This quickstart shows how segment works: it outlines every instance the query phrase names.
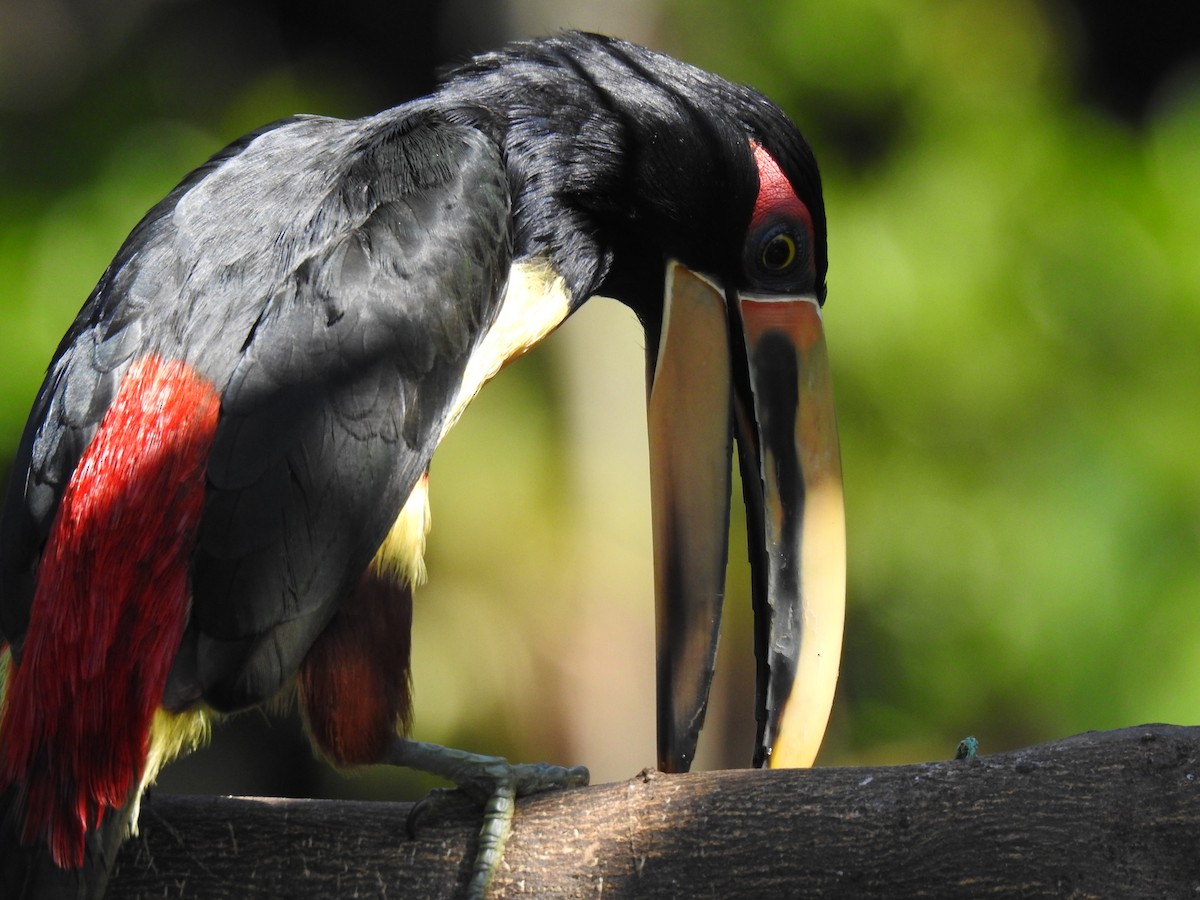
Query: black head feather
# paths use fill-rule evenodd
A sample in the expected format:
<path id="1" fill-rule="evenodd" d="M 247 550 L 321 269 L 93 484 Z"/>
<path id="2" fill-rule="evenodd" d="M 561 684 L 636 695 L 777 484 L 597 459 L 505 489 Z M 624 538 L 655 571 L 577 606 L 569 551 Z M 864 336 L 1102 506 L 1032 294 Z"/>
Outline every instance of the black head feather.
<path id="1" fill-rule="evenodd" d="M 568 282 L 577 305 L 596 292 L 611 293 L 641 311 L 651 300 L 630 295 L 648 284 L 645 275 L 669 257 L 716 276 L 729 287 L 743 287 L 742 247 L 759 187 L 750 141 L 759 142 L 774 158 L 813 217 L 816 290 L 823 297 L 827 259 L 824 211 L 818 170 L 810 146 L 784 112 L 761 94 L 670 57 L 623 41 L 572 31 L 558 37 L 521 43 L 478 57 L 450 73 L 437 98 L 453 116 L 487 130 L 503 149 L 514 197 L 514 246 L 517 257 L 549 255 Z"/>

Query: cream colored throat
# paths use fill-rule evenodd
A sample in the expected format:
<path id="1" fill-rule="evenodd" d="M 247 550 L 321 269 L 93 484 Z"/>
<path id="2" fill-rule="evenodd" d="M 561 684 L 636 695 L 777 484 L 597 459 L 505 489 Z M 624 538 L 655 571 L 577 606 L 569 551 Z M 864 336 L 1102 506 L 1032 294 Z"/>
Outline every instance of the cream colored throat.
<path id="1" fill-rule="evenodd" d="M 454 425 L 466 407 L 484 385 L 507 363 L 519 357 L 539 343 L 565 320 L 570 310 L 570 300 L 565 282 L 547 263 L 522 261 L 513 264 L 495 321 L 476 346 L 468 361 L 457 397 L 443 428 L 442 437 Z"/>
<path id="2" fill-rule="evenodd" d="M 506 364 L 532 348 L 564 321 L 571 309 L 565 282 L 548 264 L 541 262 L 520 262 L 513 265 L 493 324 L 479 340 L 468 361 L 458 393 L 439 437 L 440 442 L 484 384 Z M 398 582 L 418 586 L 425 580 L 424 550 L 431 522 L 427 474 L 419 480 L 375 556 L 373 566 L 377 572 Z"/>

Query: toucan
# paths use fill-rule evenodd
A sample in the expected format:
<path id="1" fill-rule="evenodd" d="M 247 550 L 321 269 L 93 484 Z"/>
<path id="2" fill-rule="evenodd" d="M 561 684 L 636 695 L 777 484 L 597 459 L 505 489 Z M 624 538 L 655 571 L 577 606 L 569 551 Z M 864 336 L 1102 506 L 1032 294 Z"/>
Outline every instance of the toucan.
<path id="1" fill-rule="evenodd" d="M 757 666 L 755 765 L 811 765 L 833 702 L 844 616 L 844 528 L 839 454 L 821 309 L 826 295 L 827 239 L 820 179 L 812 149 L 783 111 L 759 93 L 654 51 L 604 36 L 570 32 L 481 54 L 445 75 L 435 93 L 363 119 L 293 116 L 238 139 L 191 173 L 135 225 L 55 350 L 19 445 L 0 520 L 0 673 L 0 859 L 5 897 L 98 897 L 146 787 L 169 760 L 203 743 L 214 720 L 294 693 L 313 746 L 336 766 L 394 763 L 446 776 L 489 811 L 470 893 L 481 897 L 499 855 L 514 795 L 586 783 L 583 767 L 521 766 L 409 739 L 411 596 L 424 575 L 430 457 L 482 385 L 597 294 L 618 298 L 645 326 L 657 629 L 658 765 L 668 772 L 689 770 L 704 717 L 723 601 L 735 441 L 747 514 Z"/>

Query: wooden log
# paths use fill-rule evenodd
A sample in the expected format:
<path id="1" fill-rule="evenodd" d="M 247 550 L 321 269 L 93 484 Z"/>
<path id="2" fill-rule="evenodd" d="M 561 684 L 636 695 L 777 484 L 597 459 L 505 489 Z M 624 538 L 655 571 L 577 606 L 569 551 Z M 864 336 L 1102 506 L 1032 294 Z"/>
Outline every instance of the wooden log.
<path id="1" fill-rule="evenodd" d="M 678 776 L 644 773 L 630 781 L 523 799 L 492 896 L 813 898 L 1088 897 L 1155 898 L 1200 896 L 1200 727 L 1149 725 L 1109 732 L 1089 733 L 1017 751 L 972 759 L 915 765 L 779 771 L 736 770 Z M 466 808 L 424 824 L 413 841 L 405 836 L 406 804 L 268 799 L 165 796 L 147 799 L 140 833 L 123 847 L 110 887 L 110 900 L 189 898 L 445 897 L 462 895 L 475 847 L 478 814 Z"/>

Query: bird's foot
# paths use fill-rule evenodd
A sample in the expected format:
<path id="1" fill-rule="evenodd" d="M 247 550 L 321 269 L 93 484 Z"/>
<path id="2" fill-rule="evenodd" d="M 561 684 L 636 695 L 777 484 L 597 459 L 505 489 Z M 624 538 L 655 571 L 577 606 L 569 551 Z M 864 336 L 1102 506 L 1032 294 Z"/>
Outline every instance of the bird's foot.
<path id="1" fill-rule="evenodd" d="M 582 765 L 570 768 L 548 764 L 512 764 L 500 757 L 485 756 L 418 741 L 397 738 L 385 762 L 431 773 L 455 782 L 457 789 L 437 789 L 415 804 L 407 822 L 410 837 L 426 815 L 458 803 L 464 798 L 483 809 L 484 816 L 468 896 L 474 900 L 482 899 L 503 857 L 504 848 L 511 831 L 516 798 L 543 792 L 588 785 L 589 771 Z"/>

